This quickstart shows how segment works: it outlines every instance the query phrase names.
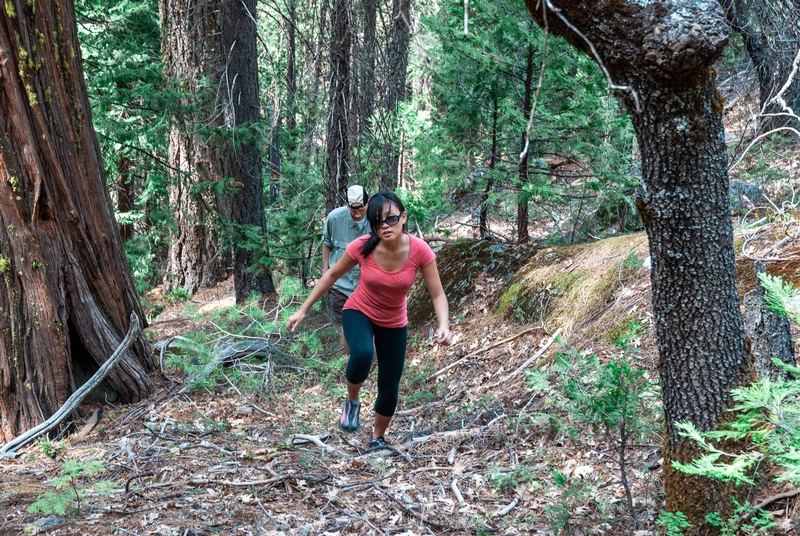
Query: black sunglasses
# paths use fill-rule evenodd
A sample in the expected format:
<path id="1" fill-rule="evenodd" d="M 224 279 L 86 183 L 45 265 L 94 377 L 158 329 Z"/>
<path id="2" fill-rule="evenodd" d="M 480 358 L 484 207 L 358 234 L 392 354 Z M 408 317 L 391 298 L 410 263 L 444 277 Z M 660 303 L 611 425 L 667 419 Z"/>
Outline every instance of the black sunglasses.
<path id="1" fill-rule="evenodd" d="M 355 205 L 352 204 L 348 207 L 352 210 L 361 210 L 365 208 L 365 205 L 361 204 Z"/>
<path id="2" fill-rule="evenodd" d="M 380 228 L 385 224 L 390 227 L 396 224 L 400 221 L 401 217 L 401 215 L 392 215 L 381 221 L 379 221 L 377 227 Z"/>

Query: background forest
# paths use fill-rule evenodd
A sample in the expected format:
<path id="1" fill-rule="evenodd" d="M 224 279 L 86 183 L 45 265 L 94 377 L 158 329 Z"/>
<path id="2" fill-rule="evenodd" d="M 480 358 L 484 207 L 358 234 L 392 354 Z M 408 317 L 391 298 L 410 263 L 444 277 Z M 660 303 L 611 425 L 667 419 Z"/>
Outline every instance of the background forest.
<path id="1" fill-rule="evenodd" d="M 166 291 L 189 294 L 225 275 L 224 269 L 195 279 L 179 273 L 200 268 L 188 264 L 231 258 L 231 243 L 223 214 L 209 198 L 226 195 L 226 180 L 209 177 L 201 154 L 181 161 L 169 157 L 176 128 L 199 139 L 252 140 L 258 145 L 265 185 L 266 235 L 246 232 L 244 247 L 279 276 L 297 277 L 304 285 L 319 274 L 321 224 L 327 211 L 343 203 L 342 185 L 363 184 L 371 193 L 387 187 L 398 190 L 410 212 L 409 228 L 430 238 L 480 237 L 505 242 L 573 243 L 641 227 L 631 201 L 637 173 L 635 137 L 595 62 L 537 28 L 522 3 L 472 2 L 467 22 L 463 5 L 450 2 L 382 3 L 367 0 L 353 3 L 310 2 L 299 8 L 292 2 L 258 2 L 258 118 L 231 134 L 214 119 L 225 99 L 224 87 L 199 68 L 191 81 L 168 75 L 177 71 L 163 62 L 176 61 L 162 35 L 157 2 L 77 2 L 78 20 L 90 99 L 128 257 L 140 292 L 164 282 Z M 207 227 L 210 254 L 177 265 L 169 263 L 171 239 L 180 224 Z M 329 137 L 333 124 L 344 133 L 337 154 Z M 338 9 L 347 17 L 343 36 L 334 35 Z M 341 92 L 344 107 L 333 106 L 332 90 Z M 188 202 L 176 192 L 185 185 L 192 191 Z M 179 206 L 179 202 L 205 206 L 208 210 Z M 338 39 L 345 39 L 346 50 L 336 50 Z M 344 55 L 344 63 L 332 62 L 335 53 Z"/>

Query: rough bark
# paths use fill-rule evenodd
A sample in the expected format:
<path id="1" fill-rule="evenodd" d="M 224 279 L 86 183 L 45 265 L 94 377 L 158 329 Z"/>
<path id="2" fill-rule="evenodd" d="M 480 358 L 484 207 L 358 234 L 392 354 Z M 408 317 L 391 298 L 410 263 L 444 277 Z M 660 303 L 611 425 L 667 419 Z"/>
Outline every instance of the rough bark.
<path id="1" fill-rule="evenodd" d="M 350 0 L 334 0 L 331 18 L 331 40 L 330 51 L 331 73 L 329 93 L 329 107 L 327 129 L 327 144 L 325 185 L 326 195 L 326 208 L 328 212 L 344 204 L 349 172 L 349 144 L 350 72 L 350 51 L 352 39 L 352 33 L 350 21 L 351 13 Z"/>
<path id="2" fill-rule="evenodd" d="M 231 236 L 233 253 L 236 303 L 241 303 L 251 294 L 271 294 L 275 290 L 271 274 L 266 264 L 256 265 L 257 253 L 246 244 L 253 240 L 266 241 L 266 227 L 263 177 L 257 125 L 260 119 L 260 105 L 256 42 L 257 34 L 255 0 L 223 0 L 221 6 L 220 39 L 224 56 L 224 71 L 221 78 L 226 98 L 224 125 L 230 140 L 224 154 L 223 166 L 226 177 L 233 177 L 236 186 L 234 195 L 226 196 L 223 202 L 227 205 L 226 216 L 232 224 Z M 277 155 L 271 164 L 279 169 L 279 161 Z M 278 133 L 281 125 L 279 119 L 275 128 Z M 266 251 L 266 244 L 262 244 L 262 251 Z"/>
<path id="3" fill-rule="evenodd" d="M 358 119 L 357 138 L 361 138 L 366 133 L 370 132 L 370 121 L 374 113 L 375 103 L 376 19 L 378 0 L 362 0 L 363 16 L 363 44 L 361 48 L 359 67 L 360 67 L 359 80 L 360 89 L 358 95 Z"/>
<path id="4" fill-rule="evenodd" d="M 760 283 L 744 296 L 745 322 L 746 333 L 751 342 L 751 353 L 754 359 L 755 370 L 759 377 L 767 377 L 774 381 L 781 380 L 790 380 L 793 376 L 785 370 L 779 368 L 772 363 L 772 357 L 777 358 L 784 363 L 796 366 L 790 323 L 788 319 L 769 310 L 765 300 L 765 289 Z M 754 268 L 756 273 L 767 273 L 762 261 L 756 261 Z"/>
<path id="5" fill-rule="evenodd" d="M 175 231 L 172 237 L 163 289 L 169 291 L 181 287 L 192 293 L 199 289 L 225 279 L 227 274 L 220 253 L 221 245 L 214 231 L 213 221 L 218 211 L 215 197 L 204 183 L 223 181 L 226 176 L 222 163 L 224 156 L 220 138 L 211 135 L 222 114 L 217 96 L 227 103 L 226 96 L 218 94 L 218 82 L 223 69 L 222 45 L 220 41 L 219 4 L 217 0 L 159 0 L 163 33 L 162 50 L 165 66 L 164 73 L 167 83 L 178 87 L 184 92 L 179 105 L 186 115 L 174 117 L 169 135 L 169 167 L 180 172 L 172 172 L 169 190 L 170 203 L 175 215 Z"/>
<path id="6" fill-rule="evenodd" d="M 0 181 L 3 186 L 0 207 L 0 441 L 6 441 L 50 417 L 77 387 L 73 374 L 75 364 L 98 368 L 122 342 L 131 312 L 143 318 L 113 214 L 111 199 L 105 187 L 100 149 L 92 125 L 77 35 L 73 2 L 32 3 L 10 0 L 0 10 Z M 125 403 L 141 399 L 153 390 L 146 372 L 156 366 L 143 334 L 139 336 L 130 352 L 108 378 Z"/>
<path id="7" fill-rule="evenodd" d="M 380 179 L 382 189 L 394 189 L 398 183 L 398 178 L 403 172 L 399 170 L 401 150 L 398 146 L 399 131 L 398 127 L 397 114 L 399 103 L 406 100 L 407 93 L 406 87 L 409 47 L 411 31 L 411 14 L 412 0 L 393 0 L 392 13 L 392 27 L 390 41 L 387 52 L 386 71 L 387 90 L 384 99 L 384 108 L 387 112 L 388 134 L 382 156 L 383 162 L 383 168 Z"/>
<path id="8" fill-rule="evenodd" d="M 252 240 L 264 240 L 266 226 L 264 210 L 264 188 L 256 124 L 260 118 L 257 70 L 255 11 L 253 1 L 229 0 L 193 0 L 189 2 L 162 0 L 163 50 L 165 58 L 165 76 L 180 84 L 184 92 L 183 108 L 192 111 L 190 115 L 175 119 L 170 134 L 170 165 L 182 171 L 173 178 L 170 194 L 175 209 L 177 233 L 171 245 L 165 290 L 181 286 L 191 293 L 226 277 L 221 251 L 223 238 L 214 232 L 214 220 L 220 215 L 225 230 L 224 241 L 232 258 L 236 300 L 240 303 L 253 293 L 264 294 L 274 292 L 271 275 L 265 265 L 251 271 L 255 256 Z M 209 184 L 225 182 L 225 188 L 210 190 Z"/>
<path id="9" fill-rule="evenodd" d="M 701 430 L 715 429 L 726 416 L 730 389 L 750 380 L 743 323 L 738 304 L 728 190 L 727 163 L 720 100 L 710 68 L 728 42 L 727 25 L 720 5 L 706 0 L 687 0 L 662 3 L 613 0 L 597 0 L 579 3 L 557 2 L 559 12 L 547 11 L 549 30 L 565 37 L 571 44 L 595 57 L 586 41 L 591 42 L 615 84 L 630 86 L 619 93 L 631 115 L 642 156 L 643 179 L 637 191 L 637 207 L 648 234 L 652 265 L 652 294 L 666 424 L 665 445 L 665 486 L 668 511 L 683 511 L 694 525 L 702 525 L 705 513 L 730 509 L 730 493 L 726 486 L 680 473 L 671 468 L 672 460 L 687 461 L 697 455 L 697 447 L 679 435 L 675 422 L 691 421 Z M 542 6 L 534 0 L 525 0 L 534 18 L 543 26 Z M 562 17 L 583 34 L 566 25 Z"/>

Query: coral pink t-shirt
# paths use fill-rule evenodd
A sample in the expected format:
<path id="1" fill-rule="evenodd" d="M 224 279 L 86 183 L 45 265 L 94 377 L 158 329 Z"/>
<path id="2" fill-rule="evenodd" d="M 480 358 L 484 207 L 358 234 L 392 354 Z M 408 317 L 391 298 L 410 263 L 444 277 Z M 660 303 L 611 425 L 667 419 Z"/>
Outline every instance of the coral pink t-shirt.
<path id="1" fill-rule="evenodd" d="M 408 324 L 407 313 L 407 295 L 415 280 L 418 271 L 435 260 L 435 255 L 427 243 L 420 239 L 406 233 L 409 238 L 409 258 L 400 270 L 393 272 L 386 272 L 377 265 L 372 254 L 363 258 L 361 251 L 364 244 L 370 235 L 365 235 L 354 240 L 346 248 L 347 254 L 360 264 L 361 273 L 359 283 L 356 289 L 343 306 L 345 310 L 351 309 L 360 311 L 376 324 L 383 327 L 394 328 L 404 327 Z"/>

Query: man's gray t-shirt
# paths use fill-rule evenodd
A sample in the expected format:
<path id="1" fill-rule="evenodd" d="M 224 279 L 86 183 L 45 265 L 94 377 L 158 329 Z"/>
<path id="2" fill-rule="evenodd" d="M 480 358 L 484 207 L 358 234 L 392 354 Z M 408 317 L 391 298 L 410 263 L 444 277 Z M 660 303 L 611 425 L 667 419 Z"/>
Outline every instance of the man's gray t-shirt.
<path id="1" fill-rule="evenodd" d="M 342 256 L 348 244 L 360 236 L 369 233 L 370 229 L 365 217 L 358 223 L 352 218 L 349 207 L 345 206 L 333 210 L 328 214 L 323 227 L 323 244 L 331 248 L 331 252 L 329 256 L 329 266 L 333 266 Z M 356 266 L 342 277 L 334 284 L 333 288 L 348 296 L 354 291 L 358 283 L 360 275 L 360 268 Z"/>

